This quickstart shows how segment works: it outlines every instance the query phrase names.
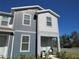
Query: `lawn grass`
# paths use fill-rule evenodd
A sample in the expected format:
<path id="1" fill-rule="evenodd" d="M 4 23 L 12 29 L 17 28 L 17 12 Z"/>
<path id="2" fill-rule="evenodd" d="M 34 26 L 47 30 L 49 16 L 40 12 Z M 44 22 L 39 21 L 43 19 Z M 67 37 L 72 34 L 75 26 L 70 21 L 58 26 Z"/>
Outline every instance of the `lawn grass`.
<path id="1" fill-rule="evenodd" d="M 79 48 L 65 48 L 61 50 L 64 51 L 65 51 L 67 55 L 71 55 L 77 57 L 79 57 Z"/>
<path id="2" fill-rule="evenodd" d="M 63 48 L 61 49 L 61 53 L 60 53 L 62 57 L 66 58 L 65 57 L 69 59 L 79 59 L 79 48 Z M 53 52 L 55 55 L 57 55 L 56 53 L 57 53 L 57 49 L 54 49 L 54 52 Z M 66 52 L 66 53 L 63 53 L 63 52 Z M 65 55 L 65 56 L 64 55 Z M 62 58 L 61 58 L 62 59 Z"/>

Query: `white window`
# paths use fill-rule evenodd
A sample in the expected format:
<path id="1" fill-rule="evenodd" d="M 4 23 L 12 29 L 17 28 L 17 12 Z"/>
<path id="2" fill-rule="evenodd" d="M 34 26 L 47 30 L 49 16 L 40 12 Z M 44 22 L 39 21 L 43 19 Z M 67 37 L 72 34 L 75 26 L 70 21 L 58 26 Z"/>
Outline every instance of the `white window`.
<path id="1" fill-rule="evenodd" d="M 30 35 L 22 35 L 21 38 L 21 44 L 20 51 L 23 52 L 29 52 L 30 50 Z"/>
<path id="2" fill-rule="evenodd" d="M 24 13 L 23 16 L 23 23 L 22 21 L 23 25 L 25 25 L 30 26 L 31 24 L 31 15 L 29 14 Z"/>
<path id="3" fill-rule="evenodd" d="M 2 16 L 1 20 L 0 21 L 0 26 L 8 26 L 9 24 L 9 22 L 11 18 L 6 16 Z"/>
<path id="4" fill-rule="evenodd" d="M 47 26 L 52 26 L 52 21 L 51 17 L 47 17 L 46 20 L 47 18 Z"/>

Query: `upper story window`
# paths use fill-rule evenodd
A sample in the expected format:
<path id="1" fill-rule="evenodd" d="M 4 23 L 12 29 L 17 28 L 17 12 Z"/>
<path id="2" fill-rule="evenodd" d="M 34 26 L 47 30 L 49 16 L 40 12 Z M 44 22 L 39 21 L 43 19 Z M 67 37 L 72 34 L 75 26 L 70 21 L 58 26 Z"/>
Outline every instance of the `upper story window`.
<path id="1" fill-rule="evenodd" d="M 47 26 L 52 26 L 52 21 L 51 17 L 47 17 L 46 20 L 47 18 Z"/>
<path id="2" fill-rule="evenodd" d="M 0 18 L 0 26 L 8 26 L 10 21 L 11 17 L 3 16 Z"/>
<path id="3" fill-rule="evenodd" d="M 23 25 L 25 25 L 30 26 L 31 24 L 31 15 L 29 14 L 24 14 L 23 17 Z"/>

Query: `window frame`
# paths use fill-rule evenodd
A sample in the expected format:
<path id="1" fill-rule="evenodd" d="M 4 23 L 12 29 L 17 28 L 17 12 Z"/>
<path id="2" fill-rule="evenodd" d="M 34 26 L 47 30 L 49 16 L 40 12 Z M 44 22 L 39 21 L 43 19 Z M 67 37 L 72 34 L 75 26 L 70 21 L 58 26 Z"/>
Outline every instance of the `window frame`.
<path id="1" fill-rule="evenodd" d="M 8 27 L 9 23 L 11 19 L 9 16 L 7 20 L 3 18 L 6 16 L 2 16 L 0 22 L 0 27 Z M 7 25 L 1 25 L 2 21 L 7 21 L 8 22 Z"/>
<path id="2" fill-rule="evenodd" d="M 22 34 L 21 37 L 20 49 L 20 52 L 30 52 L 30 35 Z M 22 50 L 22 46 L 23 42 L 22 43 L 23 37 L 24 36 L 28 36 L 29 38 L 28 46 L 28 50 Z"/>
<path id="3" fill-rule="evenodd" d="M 31 26 L 31 14 L 23 13 L 23 16 L 22 25 L 29 26 Z M 30 23 L 28 24 L 24 24 L 24 17 L 25 15 L 29 15 L 30 17 L 29 21 L 30 19 Z"/>
<path id="4" fill-rule="evenodd" d="M 46 25 L 50 27 L 52 26 L 52 17 L 47 16 L 46 19 Z M 49 22 L 47 18 L 50 18 L 51 20 Z M 51 25 L 48 25 L 48 23 L 51 23 Z"/>

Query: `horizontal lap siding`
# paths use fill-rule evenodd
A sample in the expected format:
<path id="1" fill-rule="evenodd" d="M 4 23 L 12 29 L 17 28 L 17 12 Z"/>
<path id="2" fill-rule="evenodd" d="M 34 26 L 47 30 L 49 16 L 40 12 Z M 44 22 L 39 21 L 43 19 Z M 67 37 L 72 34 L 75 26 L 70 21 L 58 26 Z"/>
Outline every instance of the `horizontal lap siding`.
<path id="1" fill-rule="evenodd" d="M 49 13 L 42 13 L 44 14 L 39 14 L 38 17 L 38 27 L 39 31 L 49 32 L 53 33 L 54 32 L 58 33 L 58 19 L 54 16 Z M 46 17 L 51 17 L 52 22 L 52 26 L 47 26 L 47 21 Z"/>
<path id="2" fill-rule="evenodd" d="M 18 30 L 27 31 L 35 31 L 36 27 L 35 28 L 36 24 L 36 23 L 34 19 L 33 20 L 34 13 L 32 12 L 33 13 L 28 12 L 24 12 L 20 11 L 22 12 L 14 12 L 14 30 Z M 23 13 L 30 14 L 31 14 L 31 26 L 22 25 L 23 17 Z"/>
<path id="3" fill-rule="evenodd" d="M 13 49 L 13 56 L 28 55 L 35 55 L 35 33 L 27 33 L 19 32 L 15 32 L 15 36 Z M 20 52 L 20 48 L 21 40 L 21 36 L 22 34 L 26 35 L 30 35 L 30 52 Z"/>

